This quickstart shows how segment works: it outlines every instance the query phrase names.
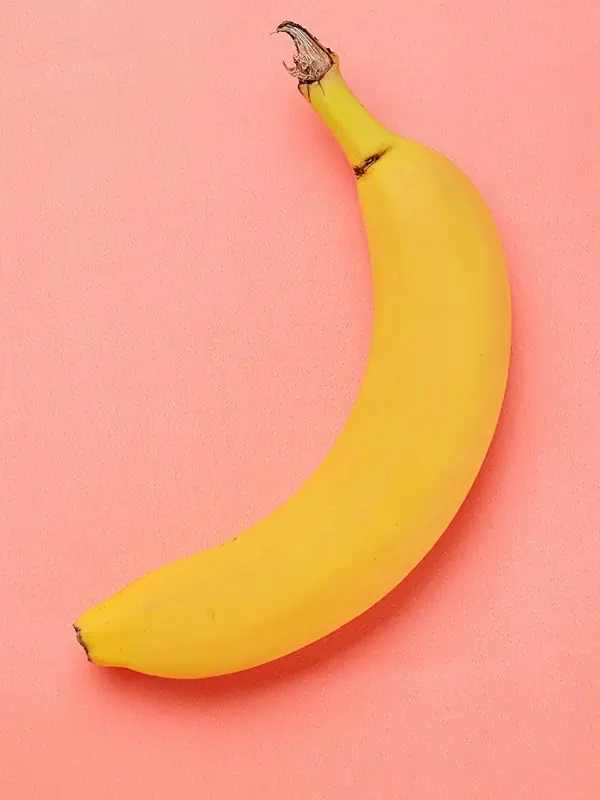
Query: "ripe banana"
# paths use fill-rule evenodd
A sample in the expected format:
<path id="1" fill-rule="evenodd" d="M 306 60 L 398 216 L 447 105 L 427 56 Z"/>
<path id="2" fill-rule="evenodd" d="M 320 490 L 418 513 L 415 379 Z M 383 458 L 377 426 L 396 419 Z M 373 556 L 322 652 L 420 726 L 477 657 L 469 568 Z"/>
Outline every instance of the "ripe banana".
<path id="1" fill-rule="evenodd" d="M 370 352 L 360 392 L 346 425 L 326 458 L 298 492 L 270 515 L 229 542 L 153 571 L 84 613 L 75 623 L 76 634 L 92 662 L 172 678 L 197 678 L 235 672 L 281 657 L 322 637 L 356 617 L 393 589 L 419 562 L 443 533 L 471 488 L 493 437 L 504 395 L 510 353 L 510 293 L 503 250 L 492 217 L 474 186 L 455 165 L 431 149 L 393 134 L 374 119 L 352 94 L 339 71 L 338 57 L 298 24 L 284 21 L 277 30 L 291 35 L 295 45 L 294 65 L 287 69 L 298 78 L 300 91 L 329 128 L 354 169 L 372 265 L 374 313 Z"/>

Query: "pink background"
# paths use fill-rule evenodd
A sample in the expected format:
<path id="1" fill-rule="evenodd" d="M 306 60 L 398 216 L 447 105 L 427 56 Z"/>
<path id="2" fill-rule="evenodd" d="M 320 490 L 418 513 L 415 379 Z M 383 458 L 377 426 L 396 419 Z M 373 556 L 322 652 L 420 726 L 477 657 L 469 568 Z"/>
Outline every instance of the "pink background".
<path id="1" fill-rule="evenodd" d="M 346 0 L 215 2 L 204 0 L 4 0 L 1 13 L 0 464 L 0 598 L 2 610 L 0 705 L 1 794 L 8 800 L 163 800 L 168 797 L 274 800 L 526 800 L 591 800 L 600 796 L 600 613 L 600 378 L 599 73 L 600 6 L 596 0 Z M 90 667 L 69 628 L 77 613 L 144 571 L 230 536 L 286 498 L 323 457 L 352 406 L 366 355 L 370 314 L 368 263 L 349 168 L 280 65 L 291 44 L 267 33 L 288 16 L 305 24 L 341 54 L 345 74 L 359 95 L 391 128 L 444 150 L 474 177 L 496 215 L 509 256 L 514 294 L 514 359 L 505 413 L 482 477 L 452 528 L 422 565 L 380 606 L 324 642 L 279 663 L 236 677 L 193 683 L 168 682 Z"/>

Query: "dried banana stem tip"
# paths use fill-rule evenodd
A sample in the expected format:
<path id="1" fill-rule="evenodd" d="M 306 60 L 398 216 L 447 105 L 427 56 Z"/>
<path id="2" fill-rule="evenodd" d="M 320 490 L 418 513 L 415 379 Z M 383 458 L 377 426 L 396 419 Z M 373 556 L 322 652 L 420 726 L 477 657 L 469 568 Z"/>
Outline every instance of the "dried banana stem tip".
<path id="1" fill-rule="evenodd" d="M 332 51 L 324 46 L 308 31 L 296 23 L 289 21 L 284 21 L 277 27 L 276 32 L 287 33 L 293 40 L 296 47 L 296 52 L 293 58 L 294 66 L 288 66 L 284 61 L 284 65 L 292 76 L 298 78 L 299 84 L 305 84 L 318 83 L 324 77 L 334 64 Z"/>

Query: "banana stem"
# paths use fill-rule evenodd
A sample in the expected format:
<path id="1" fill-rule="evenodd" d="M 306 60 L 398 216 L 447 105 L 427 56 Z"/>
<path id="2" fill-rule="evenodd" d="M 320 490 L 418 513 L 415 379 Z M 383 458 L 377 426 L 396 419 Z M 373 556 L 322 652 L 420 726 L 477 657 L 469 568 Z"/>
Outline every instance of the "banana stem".
<path id="1" fill-rule="evenodd" d="M 300 83 L 312 83 L 319 82 L 334 64 L 332 52 L 321 44 L 309 31 L 296 23 L 289 21 L 284 21 L 277 27 L 276 32 L 283 32 L 289 34 L 296 45 L 296 52 L 293 58 L 295 64 L 291 67 L 284 62 L 284 66 L 291 75 L 298 78 Z"/>
<path id="2" fill-rule="evenodd" d="M 367 172 L 368 168 L 392 147 L 394 135 L 370 115 L 350 90 L 340 72 L 338 57 L 307 30 L 296 23 L 285 21 L 278 26 L 277 32 L 287 33 L 293 40 L 296 47 L 293 67 L 284 64 L 290 74 L 298 78 L 298 89 L 310 103 L 330 130 L 353 167 L 356 177 L 360 178 Z"/>

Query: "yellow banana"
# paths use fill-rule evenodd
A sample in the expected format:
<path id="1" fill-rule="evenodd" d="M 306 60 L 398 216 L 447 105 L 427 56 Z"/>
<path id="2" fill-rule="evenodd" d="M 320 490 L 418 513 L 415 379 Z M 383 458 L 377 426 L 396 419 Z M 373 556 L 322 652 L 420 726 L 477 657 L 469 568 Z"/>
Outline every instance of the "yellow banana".
<path id="1" fill-rule="evenodd" d="M 75 623 L 78 638 L 92 662 L 175 678 L 195 678 L 235 672 L 281 657 L 328 634 L 374 605 L 408 574 L 441 536 L 470 490 L 493 437 L 505 391 L 510 353 L 510 293 L 504 256 L 494 222 L 478 191 L 458 168 L 433 150 L 394 134 L 377 122 L 355 98 L 341 76 L 337 57 L 300 26 L 286 21 L 277 29 L 291 35 L 297 48 L 291 73 L 298 77 L 300 90 L 331 131 L 354 169 L 372 265 L 374 312 L 370 352 L 360 392 L 347 423 L 326 458 L 296 494 L 274 512 L 229 542 L 153 571 L 84 613 Z"/>

